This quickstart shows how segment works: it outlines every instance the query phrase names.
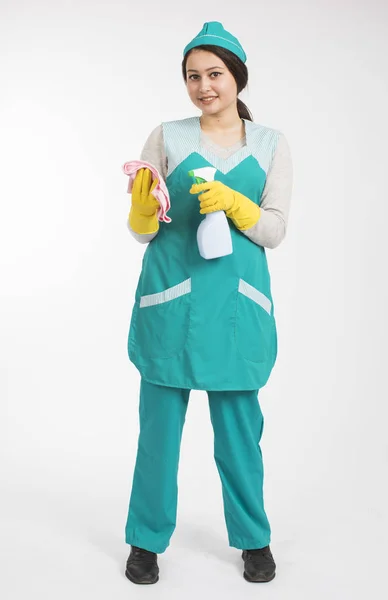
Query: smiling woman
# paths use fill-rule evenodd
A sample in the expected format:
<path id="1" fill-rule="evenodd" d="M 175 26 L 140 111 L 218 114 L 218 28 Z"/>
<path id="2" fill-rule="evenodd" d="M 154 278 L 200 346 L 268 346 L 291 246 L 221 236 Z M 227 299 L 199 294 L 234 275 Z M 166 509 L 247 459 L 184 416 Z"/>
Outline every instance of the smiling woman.
<path id="1" fill-rule="evenodd" d="M 235 103 L 238 92 L 236 81 L 231 72 L 221 58 L 208 50 L 206 48 L 192 49 L 184 59 L 186 71 L 186 83 L 189 96 L 192 102 L 197 106 L 202 109 L 206 106 L 212 105 L 210 114 L 214 114 L 214 111 L 220 111 Z M 208 64 L 213 62 L 217 58 L 221 65 L 207 67 Z M 224 52 L 227 61 L 229 52 Z M 219 53 L 222 54 L 222 48 Z"/>
<path id="2" fill-rule="evenodd" d="M 189 69 L 188 67 L 187 72 L 188 76 L 187 77 L 189 93 L 191 88 L 191 93 L 190 95 L 195 93 L 196 89 L 196 85 L 190 85 L 190 82 L 199 82 L 200 78 L 199 74 L 189 75 L 189 73 L 198 73 L 197 69 Z M 224 74 L 224 71 L 215 71 L 215 69 L 222 69 L 224 68 L 215 66 L 207 69 L 205 71 L 208 75 L 210 79 L 215 79 L 220 76 Z M 208 104 L 218 98 L 218 94 L 206 94 L 198 97 L 201 103 Z"/>
<path id="3" fill-rule="evenodd" d="M 154 192 L 155 180 L 139 172 L 140 185 L 133 185 L 130 231 L 139 242 L 148 243 L 136 292 L 128 339 L 128 355 L 141 374 L 140 415 L 140 434 L 126 529 L 126 542 L 132 546 L 125 574 L 134 583 L 155 583 L 158 579 L 157 553 L 165 552 L 175 527 L 177 506 L 177 476 L 181 438 L 190 392 L 194 389 L 207 391 L 214 436 L 215 458 L 223 489 L 224 512 L 230 546 L 243 550 L 244 576 L 248 581 L 263 582 L 274 579 L 276 567 L 270 549 L 271 529 L 264 507 L 262 458 L 259 444 L 263 429 L 263 417 L 258 400 L 258 392 L 268 381 L 277 356 L 277 332 L 266 249 L 276 247 L 285 237 L 292 183 L 292 169 L 288 145 L 282 133 L 253 121 L 253 116 L 237 95 L 247 86 L 246 55 L 239 41 L 218 22 L 208 22 L 183 51 L 182 73 L 189 98 L 202 115 L 162 123 L 149 135 L 140 158 L 154 167 L 167 186 L 171 203 L 171 223 L 157 222 Z M 206 260 L 198 251 L 197 232 L 207 215 L 219 212 L 227 222 L 233 246 L 232 254 Z M 214 180 L 192 185 L 189 173 L 196 170 L 203 172 L 208 168 L 214 173 Z"/>

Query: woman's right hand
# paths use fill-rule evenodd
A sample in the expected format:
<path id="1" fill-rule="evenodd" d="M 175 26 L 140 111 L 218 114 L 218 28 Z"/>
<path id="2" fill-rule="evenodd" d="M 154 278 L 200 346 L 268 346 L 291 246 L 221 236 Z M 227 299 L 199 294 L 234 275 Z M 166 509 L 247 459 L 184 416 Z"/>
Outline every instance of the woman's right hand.
<path id="1" fill-rule="evenodd" d="M 146 168 L 142 168 L 137 171 L 133 184 L 132 191 L 132 206 L 136 207 L 141 214 L 146 216 L 150 216 L 154 214 L 160 205 L 151 193 L 155 188 L 158 183 L 157 177 L 153 182 L 152 179 L 152 173 L 150 169 Z"/>
<path id="2" fill-rule="evenodd" d="M 133 184 L 132 191 L 132 204 L 129 216 L 129 222 L 131 229 L 137 233 L 144 234 L 155 233 L 159 228 L 159 224 L 157 216 L 157 211 L 159 207 L 159 203 L 151 193 L 159 182 L 156 177 L 152 182 L 152 172 L 147 168 L 142 168 L 137 171 Z"/>

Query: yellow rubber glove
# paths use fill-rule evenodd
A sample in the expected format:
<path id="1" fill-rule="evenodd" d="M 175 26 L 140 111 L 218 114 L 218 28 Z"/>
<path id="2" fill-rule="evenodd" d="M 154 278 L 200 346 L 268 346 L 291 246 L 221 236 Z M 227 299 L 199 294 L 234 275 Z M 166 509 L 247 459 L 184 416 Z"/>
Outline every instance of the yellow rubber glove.
<path id="1" fill-rule="evenodd" d="M 140 234 L 149 234 L 157 232 L 159 228 L 159 222 L 157 216 L 157 211 L 160 205 L 151 193 L 155 188 L 158 183 L 158 179 L 152 180 L 152 172 L 147 168 L 137 170 L 133 183 L 132 192 L 132 203 L 129 215 L 129 223 L 132 230 Z"/>
<path id="2" fill-rule="evenodd" d="M 199 184 L 193 184 L 190 189 L 190 193 L 195 194 L 199 194 L 200 208 L 200 213 L 203 214 L 224 210 L 226 214 L 234 223 L 239 230 L 245 230 L 250 228 L 259 220 L 261 211 L 260 207 L 244 195 L 232 189 L 219 181 L 213 181 Z"/>

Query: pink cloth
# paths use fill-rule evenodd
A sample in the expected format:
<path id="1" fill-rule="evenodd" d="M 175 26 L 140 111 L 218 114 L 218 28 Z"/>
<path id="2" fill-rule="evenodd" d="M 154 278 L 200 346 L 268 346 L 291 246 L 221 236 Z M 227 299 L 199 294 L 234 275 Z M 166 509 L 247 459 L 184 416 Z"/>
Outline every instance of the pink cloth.
<path id="1" fill-rule="evenodd" d="M 172 219 L 166 215 L 171 206 L 168 189 L 163 179 L 156 168 L 151 164 L 145 161 L 139 160 L 133 160 L 125 163 L 123 166 L 123 172 L 129 176 L 128 193 L 132 193 L 133 182 L 135 178 L 137 171 L 142 168 L 148 168 L 152 173 L 152 181 L 156 178 L 158 179 L 158 183 L 152 193 L 152 194 L 158 202 L 160 206 L 158 213 L 158 220 L 163 222 L 170 223 Z"/>

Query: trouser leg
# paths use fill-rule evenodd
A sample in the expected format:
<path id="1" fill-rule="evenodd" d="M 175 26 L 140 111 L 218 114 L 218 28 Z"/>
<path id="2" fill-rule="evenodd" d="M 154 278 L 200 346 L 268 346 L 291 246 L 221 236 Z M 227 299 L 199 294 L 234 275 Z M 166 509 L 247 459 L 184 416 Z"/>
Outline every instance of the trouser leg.
<path id="1" fill-rule="evenodd" d="M 178 389 L 154 385 L 141 380 L 139 413 L 140 429 L 137 454 L 125 533 L 127 543 L 157 553 L 165 552 L 176 524 L 178 487 L 177 480 L 181 439 L 189 398 L 190 390 Z"/>
<path id="2" fill-rule="evenodd" d="M 264 509 L 263 494 L 263 464 L 260 443 L 264 422 L 256 391 L 234 392 L 208 392 L 211 419 L 214 432 L 214 456 L 222 485 L 225 518 L 230 546 L 242 549 L 262 548 L 269 544 L 271 534 L 270 525 Z"/>

